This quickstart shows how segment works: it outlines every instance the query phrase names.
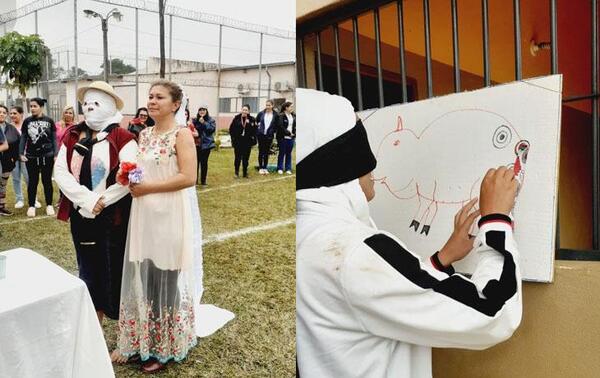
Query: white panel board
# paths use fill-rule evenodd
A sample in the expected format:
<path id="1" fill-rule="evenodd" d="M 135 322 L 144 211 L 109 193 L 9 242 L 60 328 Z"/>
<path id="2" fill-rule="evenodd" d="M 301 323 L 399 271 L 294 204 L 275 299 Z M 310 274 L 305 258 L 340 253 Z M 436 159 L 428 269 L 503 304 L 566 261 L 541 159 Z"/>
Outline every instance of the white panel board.
<path id="1" fill-rule="evenodd" d="M 552 282 L 555 245 L 562 75 L 553 75 L 406 104 L 395 105 L 359 113 L 368 132 L 371 146 L 378 159 L 378 164 L 374 174 L 377 195 L 371 204 L 371 214 L 378 226 L 395 234 L 415 252 L 427 256 L 440 249 L 451 234 L 454 216 L 461 206 L 479 194 L 481 180 L 489 168 L 508 164 L 521 171 L 519 176 L 522 182 L 513 215 L 515 222 L 515 237 L 519 246 L 521 271 L 524 280 Z M 473 253 L 455 266 L 459 272 L 471 273 L 476 264 L 476 257 Z"/>

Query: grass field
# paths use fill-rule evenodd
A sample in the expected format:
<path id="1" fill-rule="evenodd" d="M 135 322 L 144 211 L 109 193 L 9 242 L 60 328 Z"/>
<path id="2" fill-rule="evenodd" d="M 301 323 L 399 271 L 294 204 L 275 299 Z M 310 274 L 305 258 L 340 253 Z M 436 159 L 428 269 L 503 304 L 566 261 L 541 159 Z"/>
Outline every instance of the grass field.
<path id="1" fill-rule="evenodd" d="M 230 310 L 236 314 L 236 318 L 214 334 L 201 340 L 182 363 L 169 363 L 166 370 L 156 375 L 162 377 L 292 377 L 295 373 L 295 176 L 278 175 L 260 176 L 252 169 L 250 179 L 235 179 L 233 175 L 233 152 L 230 148 L 212 152 L 209 160 L 208 187 L 198 190 L 205 239 L 210 240 L 204 247 L 204 294 L 202 301 Z M 15 211 L 13 217 L 0 217 L 0 251 L 20 247 L 29 248 L 43 255 L 73 274 L 77 274 L 77 265 L 68 224 L 43 215 L 45 206 L 40 184 L 38 197 L 44 206 L 33 219 L 25 216 L 26 208 Z M 116 321 L 104 320 L 104 330 L 109 350 L 115 347 Z M 142 377 L 137 365 L 114 366 L 117 377 Z M 8 191 L 8 206 L 13 211 L 14 197 L 11 178 Z M 252 227 L 286 221 L 282 226 L 274 225 L 265 230 L 257 231 Z M 241 229 L 240 235 L 216 238 Z M 251 164 L 256 162 L 256 148 L 250 159 Z"/>

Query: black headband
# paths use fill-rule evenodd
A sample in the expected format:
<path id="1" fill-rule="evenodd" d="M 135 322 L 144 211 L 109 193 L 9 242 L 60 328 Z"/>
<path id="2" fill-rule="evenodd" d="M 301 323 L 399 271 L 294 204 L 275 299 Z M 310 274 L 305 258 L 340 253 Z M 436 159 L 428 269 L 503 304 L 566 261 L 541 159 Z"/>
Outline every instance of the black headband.
<path id="1" fill-rule="evenodd" d="M 296 190 L 333 186 L 348 182 L 365 175 L 375 169 L 377 162 L 368 143 L 367 133 L 362 123 L 359 119 L 353 128 L 315 150 L 301 161 L 297 165 Z"/>

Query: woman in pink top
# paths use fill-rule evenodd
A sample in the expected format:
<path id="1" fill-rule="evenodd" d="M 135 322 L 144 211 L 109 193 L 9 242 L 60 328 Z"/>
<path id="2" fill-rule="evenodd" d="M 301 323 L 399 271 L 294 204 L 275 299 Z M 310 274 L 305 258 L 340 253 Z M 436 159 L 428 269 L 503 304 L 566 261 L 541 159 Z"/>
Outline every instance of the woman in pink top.
<path id="1" fill-rule="evenodd" d="M 69 105 L 64 107 L 60 121 L 56 122 L 56 128 L 57 144 L 59 146 L 66 129 L 74 124 L 74 116 L 75 112 L 73 107 Z"/>

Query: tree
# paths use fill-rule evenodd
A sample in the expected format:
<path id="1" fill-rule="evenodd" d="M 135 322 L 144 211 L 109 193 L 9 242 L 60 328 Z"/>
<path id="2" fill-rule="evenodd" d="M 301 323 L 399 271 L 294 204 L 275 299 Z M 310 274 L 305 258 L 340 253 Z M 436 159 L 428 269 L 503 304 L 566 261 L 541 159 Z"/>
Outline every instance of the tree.
<path id="1" fill-rule="evenodd" d="M 42 39 L 37 35 L 24 36 L 16 32 L 10 32 L 0 38 L 0 73 L 7 75 L 10 81 L 6 82 L 9 88 L 17 88 L 22 98 L 26 98 L 26 90 L 42 78 L 43 72 L 43 65 L 45 65 L 45 52 L 47 49 Z"/>
<path id="2" fill-rule="evenodd" d="M 122 59 L 116 58 L 112 58 L 110 64 L 111 70 L 110 72 L 114 74 L 126 74 L 131 73 L 135 71 L 135 67 L 131 65 L 127 64 L 124 63 Z M 100 68 L 104 69 L 104 64 L 101 64 Z"/>
<path id="3" fill-rule="evenodd" d="M 69 70 L 67 74 L 69 78 L 73 78 L 76 76 L 75 73 L 75 66 L 72 66 Z M 86 76 L 87 76 L 87 72 L 84 70 L 80 68 L 78 68 L 77 71 L 77 77 Z"/>
<path id="4" fill-rule="evenodd" d="M 160 56 L 160 78 L 165 78 L 165 40 L 164 42 L 165 37 L 164 22 L 165 4 L 166 0 L 159 0 L 159 22 Z"/>

